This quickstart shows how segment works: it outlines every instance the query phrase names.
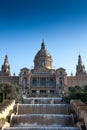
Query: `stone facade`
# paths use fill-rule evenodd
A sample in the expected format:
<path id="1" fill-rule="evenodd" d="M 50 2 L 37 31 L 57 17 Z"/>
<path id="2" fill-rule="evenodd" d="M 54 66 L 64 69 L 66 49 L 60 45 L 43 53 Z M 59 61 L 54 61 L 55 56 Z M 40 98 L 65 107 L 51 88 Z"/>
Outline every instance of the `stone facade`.
<path id="1" fill-rule="evenodd" d="M 22 92 L 23 94 L 27 94 L 27 96 L 44 96 L 42 97 L 51 96 L 58 96 L 67 92 L 69 87 L 73 86 L 71 87 L 77 86 L 77 85 L 82 87 L 86 85 L 87 85 L 87 74 L 85 70 L 85 66 L 83 65 L 82 60 L 80 54 L 78 57 L 78 63 L 76 67 L 76 72 L 75 76 L 71 75 L 72 76 L 67 76 L 66 70 L 65 69 L 61 67 L 57 69 L 53 69 L 52 66 L 52 57 L 48 51 L 46 50 L 44 40 L 41 45 L 41 49 L 39 50 L 35 56 L 34 61 L 34 69 L 29 70 L 31 69 L 25 68 L 25 67 L 20 70 L 19 76 L 15 76 L 15 74 L 12 76 L 11 77 L 10 70 L 10 66 L 8 61 L 8 57 L 6 54 L 5 58 L 4 63 L 2 66 L 0 73 L 0 83 L 7 82 L 14 83 L 12 84 L 17 84 L 22 86 Z"/>

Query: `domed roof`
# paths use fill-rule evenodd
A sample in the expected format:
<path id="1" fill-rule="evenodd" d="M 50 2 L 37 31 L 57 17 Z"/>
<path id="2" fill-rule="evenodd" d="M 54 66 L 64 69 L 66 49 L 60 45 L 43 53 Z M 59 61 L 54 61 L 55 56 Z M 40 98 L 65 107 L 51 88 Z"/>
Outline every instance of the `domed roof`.
<path id="1" fill-rule="evenodd" d="M 52 65 L 52 58 L 48 51 L 45 49 L 45 45 L 44 40 L 41 45 L 41 48 L 37 53 L 34 60 L 35 66 L 35 68 L 42 67 L 42 66 L 46 68 L 51 68 L 52 67 L 51 63 Z M 48 60 L 48 64 L 47 62 Z M 49 64 L 49 62 L 50 62 L 50 63 Z"/>
<path id="2" fill-rule="evenodd" d="M 41 47 L 41 48 L 36 55 L 35 58 L 42 57 L 47 57 L 51 58 L 51 56 L 47 50 L 46 51 L 44 42 L 42 42 Z"/>

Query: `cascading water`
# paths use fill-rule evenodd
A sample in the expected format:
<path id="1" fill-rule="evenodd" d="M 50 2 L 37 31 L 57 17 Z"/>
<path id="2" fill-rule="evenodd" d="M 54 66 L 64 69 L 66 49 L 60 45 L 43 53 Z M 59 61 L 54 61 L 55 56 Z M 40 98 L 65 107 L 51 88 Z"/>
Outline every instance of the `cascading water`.
<path id="1" fill-rule="evenodd" d="M 68 114 L 70 107 L 68 104 L 64 104 L 64 101 L 63 103 L 62 98 L 24 98 L 23 100 L 23 104 L 18 104 L 17 109 L 17 115 L 12 116 L 11 122 L 11 126 L 10 128 L 6 128 L 3 130 L 79 130 L 79 128 L 73 127 L 73 116 Z"/>
<path id="2" fill-rule="evenodd" d="M 40 97 L 41 98 L 38 97 L 34 97 L 36 98 L 23 98 L 23 104 L 58 104 L 62 103 L 62 98 L 53 98 L 49 97 L 45 98 L 44 96 L 44 98 Z"/>
<path id="3" fill-rule="evenodd" d="M 36 127 L 37 126 L 34 127 L 30 126 L 32 127 L 28 127 L 22 126 L 24 127 L 13 127 L 3 129 L 5 130 L 79 130 L 79 128 L 73 127 L 48 127 L 46 126 L 42 127 L 44 126 Z"/>
<path id="4" fill-rule="evenodd" d="M 34 114 L 32 113 L 37 114 L 68 114 L 69 109 L 69 105 L 65 104 L 20 104 L 18 105 L 18 109 L 17 113 L 20 114 Z"/>
<path id="5" fill-rule="evenodd" d="M 23 125 L 28 126 L 34 126 L 32 125 L 37 126 L 42 126 L 40 125 L 45 126 L 43 125 L 50 126 L 54 127 L 53 126 L 55 127 L 56 125 L 56 127 L 61 126 L 72 126 L 72 116 L 71 115 L 67 115 L 55 114 L 25 114 L 21 115 L 16 115 L 12 118 L 11 122 L 11 126 L 15 127 L 16 126 L 25 126 Z"/>

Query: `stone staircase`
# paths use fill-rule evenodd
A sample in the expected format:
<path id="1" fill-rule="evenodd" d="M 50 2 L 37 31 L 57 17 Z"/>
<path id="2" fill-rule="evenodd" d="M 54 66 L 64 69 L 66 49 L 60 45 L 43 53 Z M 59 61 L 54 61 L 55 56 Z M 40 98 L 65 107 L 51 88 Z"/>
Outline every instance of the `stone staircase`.
<path id="1" fill-rule="evenodd" d="M 25 98 L 23 101 L 24 104 L 18 104 L 17 107 L 17 115 L 13 115 L 11 118 L 11 124 L 10 128 L 4 128 L 4 130 L 79 130 L 79 128 L 75 127 L 73 127 L 73 116 L 68 114 L 70 108 L 68 104 L 64 104 L 62 101 L 62 98 Z"/>

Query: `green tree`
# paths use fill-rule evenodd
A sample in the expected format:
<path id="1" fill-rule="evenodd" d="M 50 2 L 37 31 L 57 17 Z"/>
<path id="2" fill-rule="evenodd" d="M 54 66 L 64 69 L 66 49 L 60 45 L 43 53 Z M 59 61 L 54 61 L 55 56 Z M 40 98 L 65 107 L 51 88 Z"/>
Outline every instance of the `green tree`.
<path id="1" fill-rule="evenodd" d="M 5 95 L 6 93 L 6 98 L 9 99 L 15 99 L 17 103 L 18 101 L 19 103 L 21 91 L 21 87 L 17 85 L 14 85 L 10 83 L 0 83 L 0 92 L 4 93 Z"/>
<path id="2" fill-rule="evenodd" d="M 66 95 L 65 94 L 63 98 L 66 102 L 70 103 L 70 100 L 73 99 L 79 99 L 86 103 L 87 103 L 87 90 L 86 92 L 87 87 L 87 86 L 86 86 L 82 88 L 78 86 L 74 86 L 76 87 L 69 87 L 69 91 Z"/>

